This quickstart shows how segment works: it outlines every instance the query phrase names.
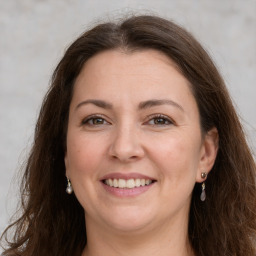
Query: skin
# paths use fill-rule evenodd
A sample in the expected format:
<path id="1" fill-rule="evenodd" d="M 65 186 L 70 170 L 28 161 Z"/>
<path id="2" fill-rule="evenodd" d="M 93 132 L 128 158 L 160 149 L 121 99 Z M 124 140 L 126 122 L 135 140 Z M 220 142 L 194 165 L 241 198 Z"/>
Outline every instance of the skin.
<path id="1" fill-rule="evenodd" d="M 67 150 L 65 158 L 66 172 L 67 177 L 71 180 L 75 195 L 85 210 L 86 229 L 88 242 L 83 254 L 89 256 L 104 255 L 108 256 L 121 255 L 175 255 L 183 256 L 194 255 L 188 240 L 188 216 L 192 191 L 196 182 L 202 182 L 201 173 L 210 171 L 214 163 L 218 146 L 218 135 L 215 128 L 203 135 L 200 128 L 199 111 L 188 81 L 175 67 L 174 63 L 166 56 L 156 50 L 148 50 L 130 53 L 126 53 L 119 50 L 111 50 L 98 54 L 87 61 L 77 79 L 74 88 L 74 94 L 71 102 L 67 136 Z M 122 196 L 109 192 L 103 184 L 102 178 L 107 175 L 117 175 L 145 175 L 152 178 L 155 182 L 145 191 L 132 196 L 126 195 Z M 156 104 L 154 100 L 162 100 L 161 104 Z"/>

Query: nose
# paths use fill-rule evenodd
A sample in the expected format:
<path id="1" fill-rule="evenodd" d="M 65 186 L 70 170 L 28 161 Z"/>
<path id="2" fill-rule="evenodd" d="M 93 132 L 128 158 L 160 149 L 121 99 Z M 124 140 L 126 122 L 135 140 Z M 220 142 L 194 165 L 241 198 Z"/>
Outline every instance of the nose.
<path id="1" fill-rule="evenodd" d="M 141 143 L 141 139 L 139 135 L 138 128 L 132 125 L 130 125 L 126 124 L 116 129 L 111 142 L 111 147 L 110 145 L 109 153 L 112 158 L 118 159 L 123 162 L 127 162 L 134 161 L 140 159 L 144 156 L 144 151 L 143 147 Z"/>

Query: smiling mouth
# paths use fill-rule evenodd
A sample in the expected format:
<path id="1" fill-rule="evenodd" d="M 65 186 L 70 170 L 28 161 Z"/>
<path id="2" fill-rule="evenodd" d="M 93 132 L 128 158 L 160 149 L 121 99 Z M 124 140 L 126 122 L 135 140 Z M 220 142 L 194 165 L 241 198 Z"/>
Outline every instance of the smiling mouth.
<path id="1" fill-rule="evenodd" d="M 155 180 L 145 179 L 127 179 L 129 180 L 121 179 L 107 179 L 103 180 L 103 183 L 108 186 L 116 188 L 129 189 L 135 188 L 138 187 L 142 187 L 147 186 L 155 182 Z"/>

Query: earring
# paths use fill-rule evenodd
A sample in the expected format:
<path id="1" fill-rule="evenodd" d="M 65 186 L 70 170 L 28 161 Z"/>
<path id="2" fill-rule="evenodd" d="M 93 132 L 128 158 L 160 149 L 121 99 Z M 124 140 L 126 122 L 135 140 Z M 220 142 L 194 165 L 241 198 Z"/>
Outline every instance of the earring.
<path id="1" fill-rule="evenodd" d="M 201 178 L 204 179 L 208 178 L 207 177 L 207 172 L 202 172 L 201 174 Z"/>
<path id="2" fill-rule="evenodd" d="M 66 193 L 71 194 L 72 194 L 73 190 L 70 180 L 67 178 L 67 184 Z"/>
<path id="3" fill-rule="evenodd" d="M 201 201 L 205 201 L 206 197 L 205 186 L 205 182 L 203 182 L 202 185 L 202 191 L 200 197 Z M 204 179 L 208 178 L 207 177 L 207 172 L 202 172 L 201 174 L 201 178 Z"/>
<path id="4" fill-rule="evenodd" d="M 205 182 L 203 182 L 202 185 L 202 191 L 200 197 L 201 201 L 205 201 L 206 197 L 205 188 Z"/>

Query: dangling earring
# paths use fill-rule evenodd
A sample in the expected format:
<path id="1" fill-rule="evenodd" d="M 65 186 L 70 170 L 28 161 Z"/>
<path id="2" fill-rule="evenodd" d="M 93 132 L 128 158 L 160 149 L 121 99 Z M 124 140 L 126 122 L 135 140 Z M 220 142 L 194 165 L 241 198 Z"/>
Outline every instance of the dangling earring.
<path id="1" fill-rule="evenodd" d="M 202 191 L 200 197 L 201 201 L 205 201 L 206 197 L 205 188 L 205 182 L 203 182 L 202 185 Z"/>
<path id="2" fill-rule="evenodd" d="M 202 185 L 202 191 L 200 197 L 201 201 L 205 201 L 206 197 L 205 186 L 205 182 L 203 182 Z M 204 172 L 202 173 L 201 174 L 201 178 L 206 179 L 207 178 L 207 174 L 208 173 Z"/>
<path id="3" fill-rule="evenodd" d="M 71 183 L 68 177 L 67 180 L 67 184 L 66 193 L 71 194 L 72 194 L 73 190 Z"/>

